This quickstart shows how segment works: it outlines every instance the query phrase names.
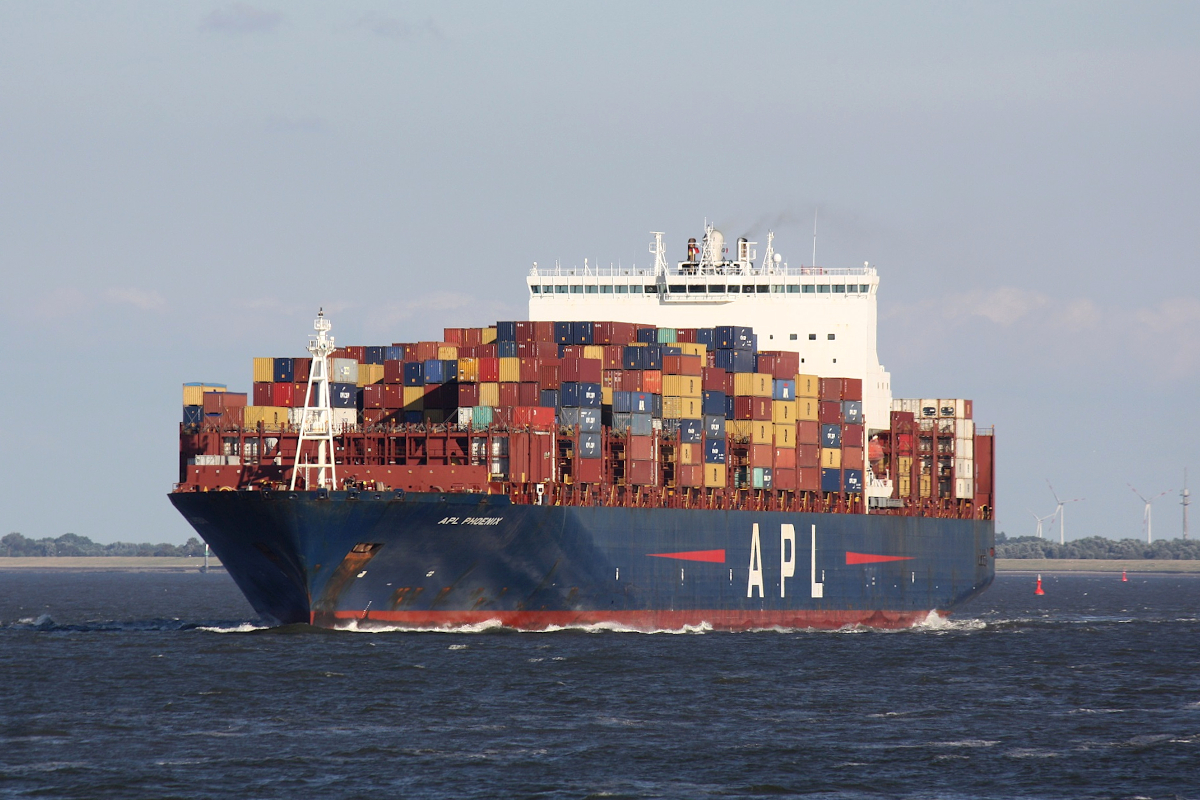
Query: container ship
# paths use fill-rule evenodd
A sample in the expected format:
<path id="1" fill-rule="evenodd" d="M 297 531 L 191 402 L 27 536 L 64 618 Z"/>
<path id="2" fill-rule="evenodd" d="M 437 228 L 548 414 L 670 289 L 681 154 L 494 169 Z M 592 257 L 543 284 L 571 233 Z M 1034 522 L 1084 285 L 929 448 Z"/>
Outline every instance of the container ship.
<path id="1" fill-rule="evenodd" d="M 905 627 L 954 610 L 994 580 L 994 431 L 975 426 L 971 400 L 942 398 L 896 399 L 876 349 L 876 268 L 788 267 L 769 239 L 759 260 L 756 243 L 738 238 L 731 254 L 721 233 L 707 224 L 702 238 L 688 240 L 686 258 L 669 266 L 661 234 L 653 234 L 653 266 L 640 268 L 532 268 L 528 274 L 529 320 L 443 330 L 439 341 L 336 347 L 330 319 L 319 313 L 304 357 L 253 358 L 253 391 L 240 394 L 221 384 L 189 383 L 183 389 L 179 477 L 169 499 L 216 553 L 256 611 L 270 622 L 340 628 L 445 628 L 489 623 L 524 630 L 601 624 L 638 630 Z"/>

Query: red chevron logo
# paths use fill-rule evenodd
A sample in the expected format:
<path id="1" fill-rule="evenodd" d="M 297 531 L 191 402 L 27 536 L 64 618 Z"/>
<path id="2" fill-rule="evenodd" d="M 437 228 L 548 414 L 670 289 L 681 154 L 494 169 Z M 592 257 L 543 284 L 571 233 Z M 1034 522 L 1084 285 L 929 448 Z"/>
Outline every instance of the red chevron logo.
<path id="1" fill-rule="evenodd" d="M 890 562 L 906 560 L 912 560 L 914 557 L 880 555 L 857 553 L 848 551 L 846 554 L 846 565 Z"/>
<path id="2" fill-rule="evenodd" d="M 650 557 L 668 558 L 673 559 L 702 562 L 719 563 L 724 563 L 726 551 L 722 549 L 720 550 L 690 551 L 670 553 L 646 554 Z"/>

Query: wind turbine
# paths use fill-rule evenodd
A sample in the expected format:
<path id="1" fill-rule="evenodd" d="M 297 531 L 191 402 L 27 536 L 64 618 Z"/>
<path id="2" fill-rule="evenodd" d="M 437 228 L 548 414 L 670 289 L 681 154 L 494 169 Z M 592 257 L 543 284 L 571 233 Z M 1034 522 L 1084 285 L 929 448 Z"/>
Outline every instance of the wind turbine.
<path id="1" fill-rule="evenodd" d="M 1070 500 L 1064 501 L 1059 498 L 1052 485 L 1047 478 L 1047 483 L 1057 503 L 1055 515 L 1059 515 L 1060 527 L 1060 544 L 1065 544 L 1065 504 L 1082 501 L 1086 498 L 1075 498 Z"/>
<path id="2" fill-rule="evenodd" d="M 1049 520 L 1051 527 L 1057 511 L 1049 515 L 1039 517 L 1038 515 L 1030 510 L 1029 512 L 1035 519 L 1037 524 L 1036 535 L 1039 539 L 1043 538 L 1043 524 Z"/>
<path id="3" fill-rule="evenodd" d="M 1148 543 L 1152 543 L 1151 519 L 1152 503 L 1168 493 L 1168 491 L 1161 492 L 1153 497 L 1148 499 L 1140 494 L 1131 484 L 1128 484 L 1132 491 L 1145 503 L 1143 521 L 1143 525 L 1147 538 Z"/>
<path id="4" fill-rule="evenodd" d="M 1184 486 L 1180 493 L 1181 497 L 1181 504 L 1183 508 L 1183 516 L 1182 537 L 1185 542 L 1188 538 L 1188 507 L 1190 504 L 1190 493 L 1187 487 L 1187 468 L 1184 469 Z"/>

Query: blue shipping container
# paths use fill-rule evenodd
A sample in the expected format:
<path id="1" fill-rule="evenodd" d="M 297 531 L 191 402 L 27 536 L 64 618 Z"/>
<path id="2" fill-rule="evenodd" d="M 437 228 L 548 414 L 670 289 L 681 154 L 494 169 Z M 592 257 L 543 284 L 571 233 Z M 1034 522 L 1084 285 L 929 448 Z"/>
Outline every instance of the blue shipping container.
<path id="1" fill-rule="evenodd" d="M 617 413 L 628 413 L 632 412 L 632 397 L 633 393 L 629 391 L 613 391 L 613 399 L 612 410 Z"/>
<path id="2" fill-rule="evenodd" d="M 725 408 L 724 415 L 726 419 L 735 419 L 735 402 L 733 394 L 725 397 Z"/>
<path id="3" fill-rule="evenodd" d="M 773 382 L 773 399 L 777 400 L 790 401 L 795 399 L 796 386 L 794 379 L 775 379 Z"/>
<path id="4" fill-rule="evenodd" d="M 396 345 L 385 347 L 385 361 L 403 361 L 405 358 L 405 347 Z"/>
<path id="5" fill-rule="evenodd" d="M 657 338 L 657 328 L 638 328 L 636 332 L 636 341 L 642 343 L 651 344 L 656 342 Z"/>
<path id="6" fill-rule="evenodd" d="M 838 424 L 823 424 L 821 427 L 821 447 L 837 449 L 841 447 L 841 426 Z"/>
<path id="7" fill-rule="evenodd" d="M 640 349 L 645 351 L 642 357 L 642 368 L 648 370 L 658 370 L 662 369 L 662 347 L 656 344 L 652 344 Z"/>
<path id="8" fill-rule="evenodd" d="M 444 364 L 445 366 L 445 362 L 437 359 L 431 359 L 423 362 L 425 384 L 440 384 L 446 381 Z"/>
<path id="9" fill-rule="evenodd" d="M 663 411 L 662 404 L 663 406 L 662 395 L 658 394 L 652 394 L 652 408 L 653 406 L 652 414 L 656 419 L 661 419 L 663 415 Z"/>
<path id="10" fill-rule="evenodd" d="M 383 346 L 366 346 L 365 350 L 363 363 L 370 364 L 375 364 L 382 365 L 386 357 L 386 348 Z"/>
<path id="11" fill-rule="evenodd" d="M 561 407 L 568 408 L 568 407 L 577 408 L 580 406 L 580 384 L 577 382 L 562 382 L 560 388 L 560 399 Z"/>
<path id="12" fill-rule="evenodd" d="M 554 390 L 542 389 L 540 392 L 540 405 L 544 407 L 559 407 L 560 395 L 559 390 Z"/>
<path id="13" fill-rule="evenodd" d="M 653 415 L 653 395 L 645 392 L 630 392 L 630 410 L 634 413 L 643 413 L 649 415 Z"/>
<path id="14" fill-rule="evenodd" d="M 519 357 L 518 344 L 513 341 L 499 341 L 497 344 L 497 351 L 498 357 L 505 358 L 510 358 Z"/>
<path id="15" fill-rule="evenodd" d="M 696 337 L 696 343 L 705 345 L 710 350 L 715 349 L 715 331 L 711 328 L 702 328 L 697 330 Z"/>
<path id="16" fill-rule="evenodd" d="M 703 421 L 696 419 L 684 419 L 679 421 L 680 442 L 685 443 L 699 443 L 703 441 L 704 429 Z"/>
<path id="17" fill-rule="evenodd" d="M 661 352 L 663 356 L 677 356 L 683 354 L 682 348 L 677 346 L 663 345 L 661 348 Z"/>
<path id="18" fill-rule="evenodd" d="M 204 417 L 203 406 L 183 406 L 183 410 L 182 421 L 185 426 L 198 426 L 203 423 Z"/>
<path id="19" fill-rule="evenodd" d="M 600 434 L 591 432 L 585 433 L 581 432 L 579 438 L 579 454 L 581 458 L 597 459 L 601 457 L 602 453 L 601 438 Z"/>
<path id="20" fill-rule="evenodd" d="M 330 383 L 330 403 L 333 408 L 357 408 L 357 401 L 358 389 L 354 384 L 338 383 Z"/>
<path id="21" fill-rule="evenodd" d="M 611 428 L 616 431 L 621 432 L 625 432 L 629 430 L 632 424 L 632 414 L 625 412 L 613 412 L 611 416 Z"/>
<path id="22" fill-rule="evenodd" d="M 723 437 L 719 439 L 706 439 L 704 444 L 705 458 L 705 463 L 714 464 L 726 464 L 726 441 Z"/>
<path id="23" fill-rule="evenodd" d="M 566 427 L 573 427 L 579 424 L 580 418 L 580 409 L 576 408 L 563 408 L 558 411 L 558 423 Z"/>
<path id="24" fill-rule="evenodd" d="M 716 391 L 702 391 L 702 413 L 705 415 L 719 415 L 724 416 L 726 413 L 726 396 L 724 392 Z"/>
<path id="25" fill-rule="evenodd" d="M 293 382 L 294 368 L 294 360 L 291 358 L 276 358 L 272 360 L 274 365 L 273 374 L 273 381 L 281 383 L 288 383 Z"/>
<path id="26" fill-rule="evenodd" d="M 848 469 L 843 471 L 843 480 L 846 493 L 861 493 L 863 490 L 863 471 L 856 469 Z"/>
<path id="27" fill-rule="evenodd" d="M 424 385 L 424 362 L 405 362 L 403 368 L 404 380 L 404 385 L 409 386 L 419 386 Z"/>
<path id="28" fill-rule="evenodd" d="M 516 342 L 516 322 L 497 322 L 497 342 Z"/>
<path id="29" fill-rule="evenodd" d="M 843 410 L 843 421 L 848 424 L 862 424 L 863 420 L 862 407 L 862 401 L 856 401 L 848 400 L 842 402 Z"/>
<path id="30" fill-rule="evenodd" d="M 579 411 L 579 424 L 581 432 L 590 433 L 599 433 L 601 430 L 601 423 L 602 415 L 600 409 L 592 408 L 581 408 Z"/>
<path id="31" fill-rule="evenodd" d="M 705 437 L 710 438 L 724 438 L 726 434 L 725 415 L 705 415 L 703 420 L 704 432 Z"/>
<path id="32" fill-rule="evenodd" d="M 458 377 L 458 364 L 457 360 L 442 360 L 443 368 L 444 382 L 448 382 L 457 381 Z"/>
<path id="33" fill-rule="evenodd" d="M 594 383 L 579 383 L 579 407 L 598 409 L 602 407 L 602 388 L 600 384 Z"/>
<path id="34" fill-rule="evenodd" d="M 554 341 L 561 345 L 569 345 L 573 343 L 572 322 L 556 322 L 553 324 L 554 334 Z"/>
<path id="35" fill-rule="evenodd" d="M 747 373 L 754 372 L 754 352 L 750 350 L 718 349 L 714 351 L 714 366 L 736 373 Z"/>
<path id="36" fill-rule="evenodd" d="M 644 436 L 652 435 L 653 431 L 653 419 L 650 414 L 636 413 L 630 414 L 630 426 L 629 430 L 631 435 Z"/>
<path id="37" fill-rule="evenodd" d="M 404 420 L 406 424 L 421 424 L 423 421 L 423 411 L 406 411 L 404 414 Z"/>
<path id="38" fill-rule="evenodd" d="M 646 349 L 645 347 L 630 346 L 626 345 L 623 350 L 622 361 L 623 369 L 630 370 L 638 370 L 643 369 L 643 354 Z"/>
<path id="39" fill-rule="evenodd" d="M 840 493 L 842 486 L 842 474 L 840 469 L 833 469 L 823 468 L 821 471 L 821 491 L 825 492 Z"/>
<path id="40" fill-rule="evenodd" d="M 577 321 L 572 323 L 572 329 L 573 343 L 579 345 L 588 345 L 593 344 L 594 336 L 594 323 L 590 322 L 581 322 Z"/>

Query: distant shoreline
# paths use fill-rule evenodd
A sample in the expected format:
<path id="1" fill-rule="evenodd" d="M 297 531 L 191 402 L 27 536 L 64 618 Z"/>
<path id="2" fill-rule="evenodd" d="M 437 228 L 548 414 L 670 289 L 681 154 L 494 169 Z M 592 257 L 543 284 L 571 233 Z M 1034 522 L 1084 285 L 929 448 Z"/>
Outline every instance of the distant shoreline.
<path id="1" fill-rule="evenodd" d="M 139 572 L 154 571 L 199 572 L 205 563 L 203 557 L 134 557 L 112 556 L 58 557 L 0 557 L 0 571 L 26 571 L 30 570 L 47 571 L 118 571 Z M 226 570 L 216 558 L 210 557 L 209 562 L 210 570 Z"/>
<path id="2" fill-rule="evenodd" d="M 996 572 L 1037 572 L 1044 573 L 1067 572 L 1090 572 L 1111 573 L 1124 571 L 1146 573 L 1200 573 L 1200 560 L 1138 559 L 998 559 L 996 561 Z"/>

